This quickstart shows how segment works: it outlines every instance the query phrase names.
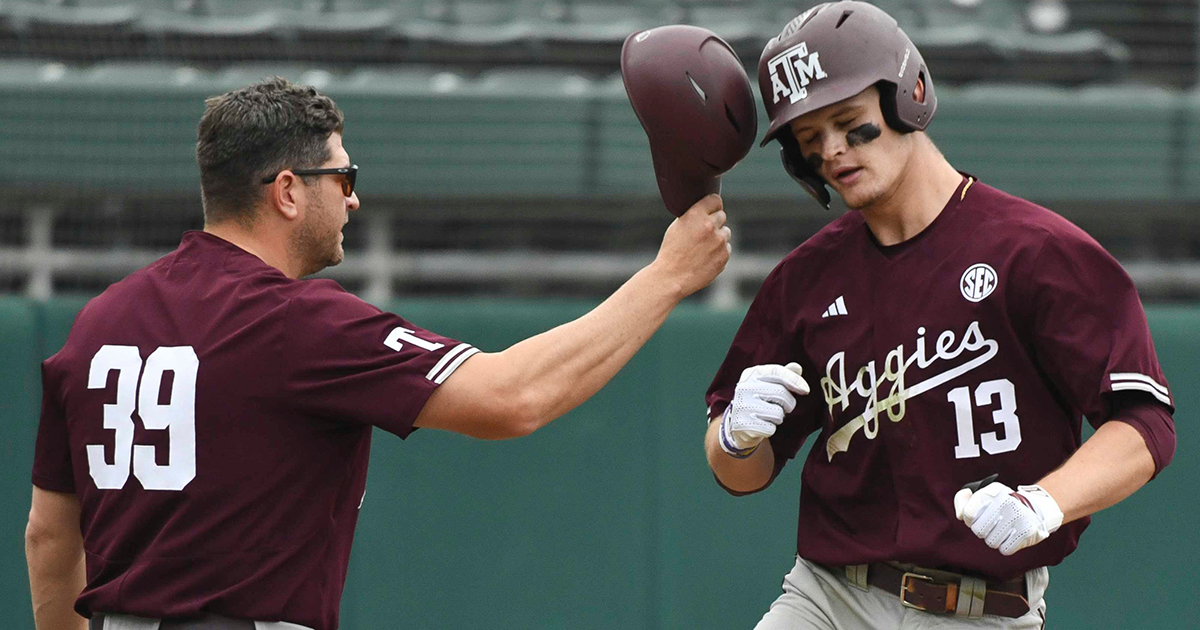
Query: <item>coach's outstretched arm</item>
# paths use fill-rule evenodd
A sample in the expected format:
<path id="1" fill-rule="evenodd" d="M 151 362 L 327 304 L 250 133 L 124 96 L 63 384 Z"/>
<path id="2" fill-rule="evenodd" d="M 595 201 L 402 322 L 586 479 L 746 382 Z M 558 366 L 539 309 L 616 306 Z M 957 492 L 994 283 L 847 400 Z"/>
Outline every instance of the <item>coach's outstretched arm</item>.
<path id="1" fill-rule="evenodd" d="M 724 268 L 730 255 L 729 233 L 720 197 L 710 194 L 673 222 L 667 230 L 657 257 L 594 310 L 578 319 L 521 342 L 501 352 L 475 354 L 433 393 L 414 424 L 419 427 L 436 428 L 487 439 L 505 439 L 529 434 L 582 403 L 609 381 L 653 334 L 681 299 L 708 285 Z"/>

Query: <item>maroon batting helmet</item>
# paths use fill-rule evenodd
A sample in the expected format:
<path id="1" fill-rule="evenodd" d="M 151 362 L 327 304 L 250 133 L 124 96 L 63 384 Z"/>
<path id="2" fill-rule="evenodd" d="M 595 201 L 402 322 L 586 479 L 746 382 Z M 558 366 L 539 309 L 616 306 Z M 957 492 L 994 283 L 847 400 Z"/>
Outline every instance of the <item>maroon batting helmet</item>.
<path id="1" fill-rule="evenodd" d="M 822 177 L 806 163 L 789 128 L 790 122 L 807 113 L 852 97 L 873 85 L 879 86 L 881 105 L 886 124 L 902 133 L 925 130 L 936 110 L 937 102 L 931 77 L 920 53 L 892 16 L 874 5 L 856 0 L 822 3 L 793 18 L 764 48 L 758 67 L 759 88 L 771 123 L 760 146 L 764 146 L 772 139 L 780 140 L 782 159 L 787 172 L 828 208 L 830 196 Z M 924 81 L 924 102 L 915 102 L 912 95 L 919 78 Z"/>
<path id="2" fill-rule="evenodd" d="M 625 89 L 637 116 L 649 138 L 653 163 L 660 193 L 668 210 L 678 217 L 705 195 L 720 192 L 720 177 L 747 155 L 756 137 L 757 117 L 749 79 L 738 57 L 728 44 L 712 32 L 702 28 L 684 25 L 669 25 L 635 33 L 624 42 L 621 57 L 621 68 Z"/>

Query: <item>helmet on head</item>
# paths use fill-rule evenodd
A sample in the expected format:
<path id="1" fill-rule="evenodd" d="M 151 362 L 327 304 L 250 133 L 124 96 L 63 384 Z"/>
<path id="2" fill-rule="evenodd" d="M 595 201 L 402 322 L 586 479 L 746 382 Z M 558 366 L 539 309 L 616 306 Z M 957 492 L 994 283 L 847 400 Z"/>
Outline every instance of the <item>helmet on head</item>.
<path id="1" fill-rule="evenodd" d="M 751 85 L 745 69 L 731 47 L 711 31 L 694 26 L 669 25 L 635 33 L 625 40 L 621 55 L 621 69 L 625 88 L 635 113 L 648 136 L 658 186 L 667 209 L 678 217 L 705 195 L 720 192 L 720 177 L 748 154 L 757 134 L 757 119 Z"/>
<path id="2" fill-rule="evenodd" d="M 879 85 L 882 109 L 886 124 L 901 133 L 924 130 L 934 115 L 937 103 L 933 83 L 921 54 L 892 17 L 874 5 L 856 0 L 822 3 L 809 9 L 789 22 L 778 36 L 771 39 L 763 50 L 758 69 L 759 85 L 770 123 L 760 147 L 774 138 L 782 143 L 781 155 L 786 171 L 827 208 L 831 199 L 824 180 L 804 159 L 788 126 L 792 121 L 807 113 L 852 97 L 873 85 Z M 919 78 L 924 81 L 924 102 L 916 102 L 912 96 Z"/>

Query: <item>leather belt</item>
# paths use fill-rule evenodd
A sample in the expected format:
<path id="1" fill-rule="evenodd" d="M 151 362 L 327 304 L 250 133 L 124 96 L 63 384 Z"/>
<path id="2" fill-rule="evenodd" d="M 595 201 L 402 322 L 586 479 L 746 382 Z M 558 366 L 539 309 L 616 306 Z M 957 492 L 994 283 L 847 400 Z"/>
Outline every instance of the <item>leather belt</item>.
<path id="1" fill-rule="evenodd" d="M 906 570 L 887 563 L 874 563 L 867 566 L 866 583 L 898 596 L 904 606 L 931 613 L 948 614 L 978 618 L 985 614 L 1016 618 L 1029 613 L 1031 609 L 1027 596 L 1024 576 L 1003 582 L 996 582 L 954 573 L 916 568 Z"/>

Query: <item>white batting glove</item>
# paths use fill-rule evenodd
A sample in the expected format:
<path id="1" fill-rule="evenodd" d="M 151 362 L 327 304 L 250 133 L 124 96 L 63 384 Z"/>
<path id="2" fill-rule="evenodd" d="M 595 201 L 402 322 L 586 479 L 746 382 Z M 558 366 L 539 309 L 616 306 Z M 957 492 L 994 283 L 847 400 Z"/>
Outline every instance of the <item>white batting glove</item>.
<path id="1" fill-rule="evenodd" d="M 796 407 L 795 395 L 807 395 L 811 390 L 802 375 L 802 367 L 795 362 L 784 365 L 771 364 L 755 366 L 743 370 L 731 402 L 723 416 L 719 440 L 723 450 L 731 456 L 739 458 L 749 457 L 763 440 L 771 436 L 786 415 Z"/>
<path id="2" fill-rule="evenodd" d="M 1037 485 L 1018 486 L 1016 492 L 1000 482 L 995 482 L 976 492 L 966 488 L 957 492 L 954 498 L 956 516 L 990 547 L 1007 556 L 1044 540 L 1062 525 L 1063 514 L 1056 502 L 1044 489 Z"/>

